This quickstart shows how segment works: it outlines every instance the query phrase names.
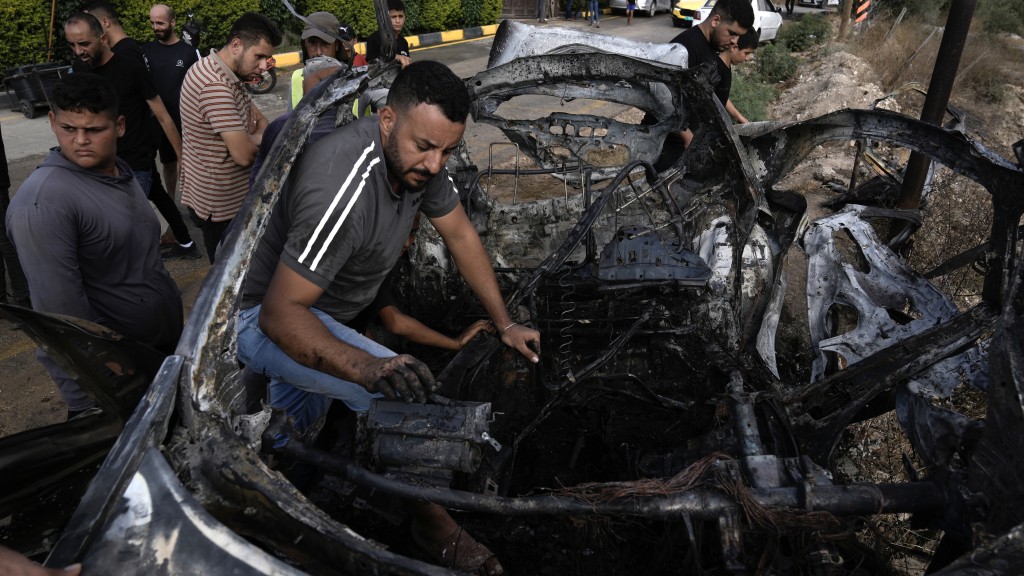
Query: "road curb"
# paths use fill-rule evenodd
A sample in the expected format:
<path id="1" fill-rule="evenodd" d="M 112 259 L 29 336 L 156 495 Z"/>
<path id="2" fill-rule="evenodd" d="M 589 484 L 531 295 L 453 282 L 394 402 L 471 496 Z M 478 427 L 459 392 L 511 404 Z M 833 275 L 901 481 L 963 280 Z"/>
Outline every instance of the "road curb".
<path id="1" fill-rule="evenodd" d="M 411 49 L 420 48 L 485 37 L 495 35 L 499 24 L 494 24 L 458 30 L 428 33 L 405 37 Z M 301 52 L 293 51 L 274 55 L 275 67 L 287 67 L 300 65 L 301 59 Z M 355 45 L 356 53 L 365 54 L 365 42 L 361 42 Z"/>

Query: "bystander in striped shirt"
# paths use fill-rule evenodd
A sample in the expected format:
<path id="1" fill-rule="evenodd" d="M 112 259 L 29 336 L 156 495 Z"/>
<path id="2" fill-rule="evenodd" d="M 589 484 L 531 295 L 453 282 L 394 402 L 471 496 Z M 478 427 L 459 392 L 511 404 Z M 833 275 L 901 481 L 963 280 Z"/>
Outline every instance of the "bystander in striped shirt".
<path id="1" fill-rule="evenodd" d="M 182 146 L 183 151 L 181 180 L 182 204 L 191 207 L 202 221 L 221 222 L 231 220 L 237 213 L 248 191 L 249 169 L 234 162 L 220 133 L 232 131 L 252 131 L 254 124 L 252 98 L 240 80 L 216 52 L 212 49 L 210 55 L 201 59 L 189 69 L 181 89 Z"/>

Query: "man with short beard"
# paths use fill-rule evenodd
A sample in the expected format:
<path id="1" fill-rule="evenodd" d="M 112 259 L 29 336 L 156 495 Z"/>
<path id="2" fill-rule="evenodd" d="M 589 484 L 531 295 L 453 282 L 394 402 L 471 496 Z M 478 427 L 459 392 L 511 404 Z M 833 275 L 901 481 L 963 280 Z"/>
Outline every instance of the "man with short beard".
<path id="1" fill-rule="evenodd" d="M 176 18 L 172 8 L 164 4 L 157 4 L 152 7 L 149 13 L 149 17 L 156 40 L 143 45 L 142 49 L 147 58 L 155 87 L 166 107 L 180 134 L 181 130 L 180 103 L 181 87 L 188 69 L 200 58 L 196 49 L 180 39 L 176 31 Z M 177 188 L 178 180 L 178 158 L 166 137 L 162 137 L 158 148 L 168 192 L 173 196 Z"/>
<path id="2" fill-rule="evenodd" d="M 93 0 L 86 4 L 80 11 L 90 14 L 96 18 L 107 38 L 111 51 L 120 56 L 135 59 L 147 69 L 149 69 L 149 64 L 138 42 L 126 34 L 119 20 L 119 15 L 113 6 L 105 0 Z"/>
<path id="3" fill-rule="evenodd" d="M 470 104 L 467 87 L 445 65 L 425 60 L 408 65 L 397 76 L 379 113 L 355 121 L 321 138 L 301 156 L 275 208 L 249 268 L 237 321 L 239 358 L 250 370 L 270 377 L 270 404 L 289 413 L 298 432 L 308 438 L 315 437 L 333 398 L 341 400 L 353 411 L 367 411 L 374 396 L 424 402 L 436 384 L 427 366 L 410 355 L 397 355 L 345 325 L 371 303 L 400 254 L 418 210 L 428 217 L 450 251 L 461 274 L 487 311 L 502 342 L 533 362 L 538 362 L 539 332 L 511 321 L 487 255 L 444 165 L 462 138 Z M 411 502 L 413 539 L 436 561 L 460 570 L 489 574 L 502 574 L 501 566 L 488 549 L 465 534 L 442 507 Z"/>
<path id="4" fill-rule="evenodd" d="M 202 223 L 204 239 L 210 262 L 214 262 L 217 245 L 238 211 L 248 191 L 248 175 L 268 121 L 255 104 L 244 84 L 259 77 L 267 68 L 275 46 L 281 43 L 282 35 L 277 26 L 265 16 L 255 13 L 246 13 L 236 20 L 222 49 L 212 51 L 188 70 L 181 91 L 181 115 L 183 135 L 183 148 L 181 181 L 182 201 Z"/>

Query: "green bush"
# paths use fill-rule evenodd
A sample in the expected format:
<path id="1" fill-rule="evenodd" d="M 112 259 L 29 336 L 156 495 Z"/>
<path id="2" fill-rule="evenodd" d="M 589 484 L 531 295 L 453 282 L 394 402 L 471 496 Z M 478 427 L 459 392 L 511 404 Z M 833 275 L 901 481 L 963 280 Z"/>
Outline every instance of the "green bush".
<path id="1" fill-rule="evenodd" d="M 279 26 L 283 32 L 291 32 L 299 35 L 304 25 L 303 22 L 291 14 L 280 0 L 259 0 L 259 12 L 265 15 Z M 298 10 L 293 0 L 291 4 Z"/>
<path id="2" fill-rule="evenodd" d="M 462 0 L 462 10 L 465 21 L 465 26 L 469 27 L 493 24 L 497 22 L 502 10 L 503 4 L 501 0 Z"/>
<path id="3" fill-rule="evenodd" d="M 1024 0 L 980 0 L 977 5 L 975 17 L 982 22 L 986 31 L 996 33 L 1002 32 L 1019 34 L 1024 33 Z"/>
<path id="4" fill-rule="evenodd" d="M 476 26 L 496 23 L 502 11 L 502 0 L 403 0 L 406 7 L 406 23 L 402 34 L 407 35 L 429 32 L 458 29 L 469 26 Z M 296 9 L 305 15 L 317 11 L 327 11 L 333 13 L 341 20 L 354 28 L 360 40 L 364 40 L 378 29 L 372 0 L 304 0 L 296 5 Z"/>
<path id="5" fill-rule="evenodd" d="M 200 49 L 202 54 L 206 54 L 210 48 L 220 48 L 225 44 L 232 25 L 241 15 L 247 12 L 259 12 L 260 6 L 260 0 L 232 0 L 228 2 L 212 2 L 200 0 L 182 0 L 177 4 L 172 6 L 179 15 L 179 25 L 184 25 L 184 15 L 188 9 L 192 10 L 205 26 L 205 31 L 201 37 Z"/>
<path id="6" fill-rule="evenodd" d="M 50 20 L 49 2 L 34 0 L 0 0 L 0 55 L 0 64 L 3 68 L 46 60 L 47 32 Z M 169 0 L 168 4 L 176 10 L 179 27 L 185 24 L 185 14 L 191 8 L 207 27 L 199 46 L 204 55 L 209 49 L 222 47 L 234 21 L 245 12 L 251 11 L 263 13 L 280 26 L 283 32 L 300 33 L 303 24 L 289 13 L 280 0 L 222 0 L 217 2 L 198 0 Z M 496 23 L 502 11 L 502 0 L 406 0 L 407 18 L 404 34 L 408 35 Z M 291 0 L 295 10 L 304 15 L 318 11 L 327 11 L 334 14 L 343 22 L 353 27 L 359 39 L 364 40 L 378 28 L 372 0 Z M 129 36 L 143 43 L 154 39 L 148 18 L 149 8 L 159 0 L 109 0 L 120 15 L 122 25 Z M 57 0 L 54 21 L 54 45 L 58 50 L 50 59 L 62 59 L 68 57 L 61 24 L 87 0 Z"/>
<path id="7" fill-rule="evenodd" d="M 206 27 L 201 39 L 200 51 L 205 55 L 210 48 L 220 48 L 225 42 L 231 27 L 235 20 L 246 12 L 264 12 L 280 26 L 287 23 L 280 21 L 278 12 L 267 13 L 262 7 L 277 4 L 282 12 L 286 10 L 280 0 L 231 0 L 219 2 L 212 2 L 200 0 L 172 0 L 165 2 L 175 10 L 179 30 L 185 24 L 187 11 L 191 9 Z M 108 0 L 118 13 L 123 28 L 128 36 L 142 43 L 148 42 L 154 39 L 149 18 L 149 9 L 160 0 Z M 64 20 L 89 0 L 58 0 L 58 16 L 55 20 L 55 27 L 58 34 Z"/>
<path id="8" fill-rule="evenodd" d="M 756 70 L 752 70 L 750 65 L 741 65 L 733 69 L 733 79 L 730 92 L 730 99 L 735 107 L 751 122 L 764 120 L 768 119 L 767 109 L 770 103 L 779 97 L 781 90 L 776 86 L 760 82 L 756 76 Z"/>
<path id="9" fill-rule="evenodd" d="M 47 60 L 46 50 L 48 43 L 48 35 L 50 16 L 50 3 L 33 0 L 3 0 L 0 4 L 0 38 L 4 38 L 0 45 L 0 75 L 5 69 L 18 65 L 36 63 Z M 63 48 L 65 43 L 62 37 L 55 32 L 53 40 L 55 47 Z"/>
<path id="10" fill-rule="evenodd" d="M 450 0 L 423 0 L 419 5 L 418 17 L 412 29 L 418 31 L 429 31 L 446 30 L 458 25 L 462 18 L 461 4 Z M 405 28 L 410 29 L 408 22 Z"/>
<path id="11" fill-rule="evenodd" d="M 784 45 L 789 51 L 798 52 L 806 50 L 816 45 L 828 42 L 833 34 L 830 22 L 819 14 L 806 13 L 801 18 L 781 27 L 777 37 L 777 42 Z"/>
<path id="12" fill-rule="evenodd" d="M 778 44 L 772 44 L 761 47 L 756 52 L 755 61 L 756 77 L 762 82 L 769 84 L 774 84 L 788 80 L 795 74 L 800 64 L 800 60 Z"/>
<path id="13" fill-rule="evenodd" d="M 297 11 L 305 15 L 318 11 L 327 11 L 338 17 L 340 21 L 352 26 L 359 40 L 364 40 L 378 29 L 373 2 L 368 0 L 305 0 L 296 6 Z"/>

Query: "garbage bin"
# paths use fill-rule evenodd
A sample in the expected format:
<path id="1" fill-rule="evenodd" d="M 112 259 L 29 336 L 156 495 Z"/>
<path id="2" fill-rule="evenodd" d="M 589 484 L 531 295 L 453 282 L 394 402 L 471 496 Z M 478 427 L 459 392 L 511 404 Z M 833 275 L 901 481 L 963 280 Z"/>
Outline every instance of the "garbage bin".
<path id="1" fill-rule="evenodd" d="M 59 79 L 67 73 L 69 66 L 57 63 L 45 63 L 43 64 L 27 65 L 10 68 L 5 71 L 4 82 L 7 88 L 11 109 L 18 109 L 28 118 L 34 118 L 38 107 L 47 106 L 54 87 Z"/>

